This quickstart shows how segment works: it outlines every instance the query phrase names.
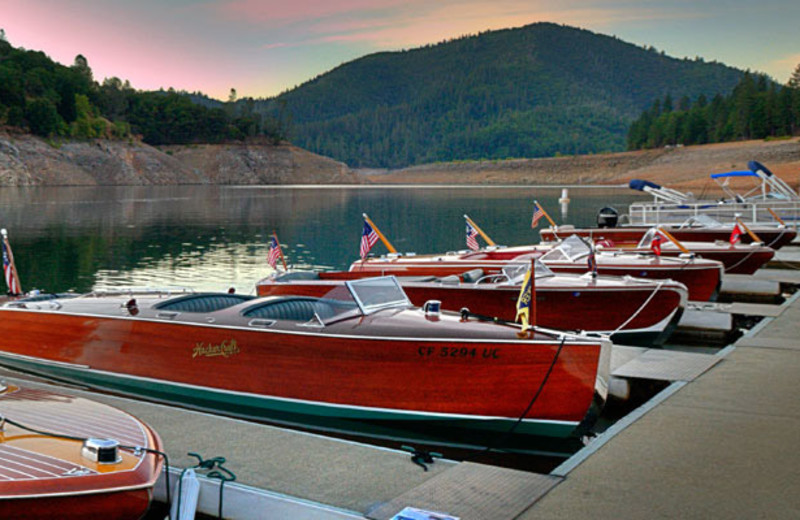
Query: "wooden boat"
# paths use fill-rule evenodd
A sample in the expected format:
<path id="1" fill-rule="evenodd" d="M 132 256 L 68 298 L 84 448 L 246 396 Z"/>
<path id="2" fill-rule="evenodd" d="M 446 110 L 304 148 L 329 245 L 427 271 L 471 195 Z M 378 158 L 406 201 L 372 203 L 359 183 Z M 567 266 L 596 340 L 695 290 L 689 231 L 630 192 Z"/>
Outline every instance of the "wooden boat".
<path id="1" fill-rule="evenodd" d="M 554 243 L 573 234 L 596 242 L 610 242 L 610 247 L 627 249 L 636 247 L 648 231 L 653 228 L 646 226 L 630 226 L 587 228 L 577 228 L 567 225 L 541 229 L 540 234 L 543 243 Z M 686 222 L 680 225 L 671 225 L 663 226 L 671 235 L 681 242 L 728 242 L 735 225 L 724 225 L 704 214 L 697 217 L 692 217 Z M 797 230 L 783 226 L 777 226 L 757 225 L 749 228 L 767 247 L 777 250 L 793 241 L 797 235 Z M 747 244 L 753 243 L 753 239 L 747 232 L 740 236 L 742 243 Z"/>
<path id="2" fill-rule="evenodd" d="M 451 313 L 427 314 L 412 306 L 393 277 L 352 280 L 324 298 L 296 297 L 255 298 L 228 294 L 92 294 L 74 298 L 7 303 L 0 311 L 5 332 L 0 342 L 0 364 L 119 393 L 133 394 L 218 413 L 352 434 L 478 447 L 497 441 L 510 449 L 535 450 L 530 438 L 574 436 L 593 418 L 606 396 L 610 343 L 607 339 L 534 331 L 521 338 L 519 328 L 467 319 Z"/>
<path id="3" fill-rule="evenodd" d="M 3 417 L 0 432 L 0 519 L 73 519 L 96 518 L 125 520 L 142 518 L 150 506 L 153 488 L 162 468 L 162 458 L 157 454 L 142 450 L 138 451 L 122 447 L 140 447 L 162 452 L 161 442 L 155 431 L 131 415 L 111 407 L 82 398 L 59 394 L 46 390 L 3 384 L 0 388 L 0 413 Z"/>
<path id="4" fill-rule="evenodd" d="M 459 275 L 480 269 L 484 275 L 499 274 L 510 260 L 529 262 L 533 258 L 538 258 L 555 273 L 582 274 L 588 272 L 588 257 L 590 253 L 588 246 L 572 247 L 565 253 L 563 243 L 558 246 L 546 246 L 493 247 L 476 252 L 456 252 L 439 255 L 394 254 L 353 262 L 348 270 L 353 272 L 377 274 L 393 274 L 399 276 L 438 276 Z M 689 299 L 695 301 L 707 301 L 715 299 L 720 287 L 723 268 L 721 262 L 695 257 L 678 257 L 656 256 L 651 252 L 641 253 L 601 252 L 596 253 L 597 274 L 605 276 L 630 277 L 663 280 L 670 279 L 686 286 L 689 292 Z"/>
<path id="5" fill-rule="evenodd" d="M 615 343 L 655 346 L 663 344 L 676 327 L 688 300 L 688 290 L 682 284 L 669 280 L 655 281 L 625 277 L 615 277 L 584 275 L 556 275 L 540 262 L 535 261 L 536 310 L 536 324 L 548 328 L 566 330 L 580 330 L 609 335 Z M 462 277 L 410 277 L 397 279 L 412 303 L 419 306 L 430 300 L 440 300 L 443 309 L 458 311 L 465 307 L 477 314 L 509 321 L 515 321 L 517 299 L 525 273 L 530 267 L 529 263 L 512 263 L 504 267 L 502 274 L 484 276 L 475 282 L 462 282 Z M 295 295 L 302 296 L 322 296 L 347 279 L 355 279 L 365 273 L 349 272 L 291 272 L 265 278 L 256 284 L 259 296 Z M 476 277 L 476 272 L 466 277 Z"/>

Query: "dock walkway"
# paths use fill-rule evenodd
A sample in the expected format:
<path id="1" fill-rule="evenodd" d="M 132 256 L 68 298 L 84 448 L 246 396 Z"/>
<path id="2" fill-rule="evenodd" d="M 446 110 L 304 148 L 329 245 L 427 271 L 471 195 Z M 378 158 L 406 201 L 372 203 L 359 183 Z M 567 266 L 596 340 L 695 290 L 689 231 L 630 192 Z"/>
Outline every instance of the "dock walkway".
<path id="1" fill-rule="evenodd" d="M 725 359 L 691 383 L 674 382 L 639 413 L 628 417 L 610 431 L 608 441 L 599 440 L 552 472 L 565 478 L 518 518 L 528 520 L 592 518 L 800 518 L 800 456 L 797 445 L 800 422 L 800 305 L 799 293 L 787 303 L 779 317 L 768 318 L 724 353 Z"/>

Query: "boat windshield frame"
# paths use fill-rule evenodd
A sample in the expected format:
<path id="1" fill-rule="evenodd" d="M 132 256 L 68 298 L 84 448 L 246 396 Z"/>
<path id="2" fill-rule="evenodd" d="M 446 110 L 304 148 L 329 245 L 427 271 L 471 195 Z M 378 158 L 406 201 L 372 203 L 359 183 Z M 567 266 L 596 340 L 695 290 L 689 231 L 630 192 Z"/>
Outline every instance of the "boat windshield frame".
<path id="1" fill-rule="evenodd" d="M 530 269 L 530 262 L 524 263 L 517 261 L 513 261 L 502 268 L 502 272 L 509 280 L 508 285 L 520 285 L 524 281 L 524 277 Z M 538 259 L 535 259 L 534 264 L 534 279 L 541 279 L 555 276 L 554 272 Z"/>
<path id="2" fill-rule="evenodd" d="M 690 217 L 680 224 L 679 229 L 706 228 L 710 229 L 719 228 L 724 228 L 725 226 L 722 222 L 708 215 L 700 213 L 700 214 L 690 216 Z"/>
<path id="3" fill-rule="evenodd" d="M 367 278 L 345 281 L 345 285 L 350 293 L 353 299 L 363 314 L 368 315 L 382 310 L 394 308 L 408 308 L 413 306 L 394 275 L 384 276 Z M 377 288 L 381 290 L 377 292 L 372 292 L 369 290 Z M 379 301 L 373 301 L 374 297 L 378 296 Z M 391 296 L 391 299 L 381 299 L 387 296 Z"/>
<path id="4" fill-rule="evenodd" d="M 571 235 L 559 243 L 557 247 L 546 253 L 541 258 L 542 262 L 553 261 L 560 261 L 564 259 L 574 263 L 584 258 L 588 257 L 591 252 L 590 246 L 585 243 L 583 239 L 576 235 Z"/>

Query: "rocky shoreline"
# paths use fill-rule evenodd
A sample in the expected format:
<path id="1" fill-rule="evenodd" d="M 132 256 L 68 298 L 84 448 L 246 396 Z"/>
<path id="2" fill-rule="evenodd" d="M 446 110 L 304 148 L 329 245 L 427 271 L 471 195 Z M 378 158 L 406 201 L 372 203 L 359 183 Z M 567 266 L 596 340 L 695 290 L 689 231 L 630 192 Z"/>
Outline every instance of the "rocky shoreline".
<path id="1" fill-rule="evenodd" d="M 306 151 L 290 144 L 255 143 L 153 147 L 136 141 L 93 140 L 89 141 L 56 140 L 48 141 L 26 134 L 13 134 L 0 131 L 0 186 L 64 186 L 205 184 L 247 185 L 264 184 L 395 184 L 510 185 L 619 185 L 637 177 L 684 190 L 704 191 L 718 189 L 708 178 L 709 173 L 745 169 L 749 160 L 758 160 L 795 188 L 800 182 L 800 138 L 765 141 L 750 141 L 617 153 L 533 159 L 514 159 L 498 161 L 475 161 L 428 164 L 390 171 L 372 170 L 352 170 L 344 163 Z"/>
<path id="2" fill-rule="evenodd" d="M 343 163 L 311 153 L 289 144 L 245 144 L 154 147 L 135 141 L 95 140 L 88 141 L 60 140 L 47 141 L 28 134 L 0 133 L 0 186 L 64 186 L 207 184 L 351 184 L 361 182 L 360 178 Z"/>

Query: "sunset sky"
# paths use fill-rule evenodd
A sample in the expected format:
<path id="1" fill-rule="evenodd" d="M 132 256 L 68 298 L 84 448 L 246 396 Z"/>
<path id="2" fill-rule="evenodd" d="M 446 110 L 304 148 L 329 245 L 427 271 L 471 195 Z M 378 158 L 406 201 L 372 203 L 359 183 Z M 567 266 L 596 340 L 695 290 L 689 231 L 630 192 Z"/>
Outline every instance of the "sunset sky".
<path id="1" fill-rule="evenodd" d="M 289 0 L 0 0 L 0 26 L 13 46 L 42 51 L 63 64 L 72 64 L 77 53 L 86 56 L 97 80 L 113 76 L 129 80 L 135 88 L 146 90 L 173 87 L 180 90 L 199 91 L 223 100 L 234 87 L 240 96 L 270 97 L 348 61 L 378 51 L 407 49 L 485 30 L 517 27 L 540 21 L 563 23 L 618 37 L 635 44 L 655 47 L 677 58 L 698 56 L 744 69 L 765 72 L 783 84 L 800 61 L 800 0 L 560 0 Z"/>

